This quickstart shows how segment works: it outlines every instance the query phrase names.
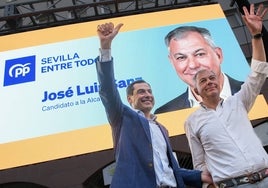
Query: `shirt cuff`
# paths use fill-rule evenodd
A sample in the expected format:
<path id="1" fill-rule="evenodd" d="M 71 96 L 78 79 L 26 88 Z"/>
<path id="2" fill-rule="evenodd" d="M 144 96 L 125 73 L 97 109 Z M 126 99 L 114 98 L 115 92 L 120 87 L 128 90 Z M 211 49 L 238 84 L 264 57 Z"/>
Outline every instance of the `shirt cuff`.
<path id="1" fill-rule="evenodd" d="M 111 49 L 101 49 L 100 47 L 99 51 L 100 55 L 100 62 L 104 62 L 111 61 L 112 57 L 111 59 Z"/>

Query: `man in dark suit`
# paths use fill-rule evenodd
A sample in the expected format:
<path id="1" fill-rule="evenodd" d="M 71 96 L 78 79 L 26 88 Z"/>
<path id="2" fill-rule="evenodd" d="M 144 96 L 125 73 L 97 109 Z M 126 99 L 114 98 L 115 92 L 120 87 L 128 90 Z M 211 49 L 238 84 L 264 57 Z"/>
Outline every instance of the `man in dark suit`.
<path id="1" fill-rule="evenodd" d="M 241 86 L 243 82 L 235 80 L 226 74 L 221 71 L 221 64 L 223 60 L 223 54 L 221 48 L 216 46 L 212 38 L 210 33 L 207 29 L 199 27 L 193 26 L 181 26 L 169 32 L 165 38 L 165 43 L 168 48 L 169 52 L 169 59 L 176 71 L 181 80 L 185 82 L 188 86 L 187 90 L 184 93 L 160 107 L 154 112 L 157 114 L 177 110 L 198 106 L 202 99 L 196 94 L 194 90 L 193 77 L 197 71 L 206 68 L 214 71 L 220 79 L 221 91 L 221 97 L 225 99 L 227 97 L 239 91 Z"/>
<path id="2" fill-rule="evenodd" d="M 154 97 L 150 85 L 143 80 L 139 80 L 132 83 L 127 87 L 127 99 L 131 107 L 123 104 L 114 81 L 113 60 L 111 56 L 111 47 L 112 41 L 119 31 L 123 24 L 120 24 L 114 27 L 113 23 L 107 23 L 98 26 L 97 30 L 100 41 L 100 55 L 96 60 L 96 65 L 100 89 L 99 93 L 103 104 L 105 108 L 108 120 L 112 130 L 116 164 L 115 171 L 111 184 L 111 188 L 170 188 L 172 187 L 183 188 L 187 185 L 200 188 L 202 187 L 202 182 L 211 182 L 211 178 L 209 173 L 195 170 L 189 170 L 181 168 L 173 154 L 169 139 L 167 130 L 161 124 L 156 121 L 156 116 L 150 113 L 154 105 Z"/>

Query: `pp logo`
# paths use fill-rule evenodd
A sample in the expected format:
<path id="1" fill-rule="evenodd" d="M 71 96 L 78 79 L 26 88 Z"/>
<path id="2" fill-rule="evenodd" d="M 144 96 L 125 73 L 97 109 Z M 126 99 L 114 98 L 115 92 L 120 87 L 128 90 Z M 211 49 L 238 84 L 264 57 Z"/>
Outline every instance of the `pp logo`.
<path id="1" fill-rule="evenodd" d="M 27 56 L 29 57 L 25 57 L 14 59 L 6 60 L 5 68 L 4 85 L 5 86 L 18 84 L 28 82 L 35 81 L 35 56 Z"/>

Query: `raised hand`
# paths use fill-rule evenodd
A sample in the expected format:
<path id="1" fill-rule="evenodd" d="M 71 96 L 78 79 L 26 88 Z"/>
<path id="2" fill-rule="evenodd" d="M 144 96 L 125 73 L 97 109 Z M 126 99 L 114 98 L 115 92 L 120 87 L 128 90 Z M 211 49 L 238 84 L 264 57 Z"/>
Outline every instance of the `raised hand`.
<path id="1" fill-rule="evenodd" d="M 118 24 L 115 28 L 113 23 L 109 22 L 109 23 L 102 24 L 97 26 L 97 31 L 100 41 L 100 45 L 102 49 L 110 49 L 112 41 L 114 38 L 118 33 L 120 29 L 123 25 L 122 23 Z"/>
<path id="2" fill-rule="evenodd" d="M 245 6 L 244 8 L 243 6 L 244 15 L 242 16 L 244 21 L 252 36 L 257 34 L 262 32 L 262 21 L 265 15 L 268 11 L 268 9 L 266 8 L 264 8 L 263 4 L 260 4 L 255 14 L 255 11 L 254 4 L 251 4 L 250 7 L 250 13 Z"/>

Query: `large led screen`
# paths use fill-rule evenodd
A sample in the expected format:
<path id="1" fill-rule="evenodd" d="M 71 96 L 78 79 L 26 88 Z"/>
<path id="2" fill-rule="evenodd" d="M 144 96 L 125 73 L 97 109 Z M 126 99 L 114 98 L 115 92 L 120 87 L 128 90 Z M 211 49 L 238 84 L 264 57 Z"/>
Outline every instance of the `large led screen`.
<path id="1" fill-rule="evenodd" d="M 110 128 L 107 122 L 106 115 L 98 94 L 98 84 L 94 60 L 99 55 L 99 43 L 96 31 L 97 25 L 107 22 L 124 23 L 123 27 L 113 43 L 112 50 L 115 66 L 116 83 L 123 101 L 127 103 L 125 95 L 125 88 L 133 80 L 142 78 L 151 84 L 156 102 L 154 110 L 185 91 L 187 86 L 178 76 L 168 60 L 168 52 L 164 42 L 164 37 L 170 30 L 182 25 L 190 25 L 204 27 L 210 31 L 217 45 L 221 47 L 224 54 L 224 60 L 222 64 L 222 70 L 235 79 L 243 81 L 250 70 L 247 62 L 219 4 L 212 5 L 163 11 L 88 22 L 63 26 L 4 36 L 0 37 L 0 101 L 1 107 L 0 130 L 0 150 L 1 156 L 0 169 L 4 169 L 98 151 L 113 148 Z M 167 127 L 171 136 L 184 134 L 183 123 L 185 119 L 194 108 L 163 113 L 158 115 L 158 120 Z M 249 116 L 252 120 L 267 116 L 267 105 L 263 96 L 259 96 Z"/>

